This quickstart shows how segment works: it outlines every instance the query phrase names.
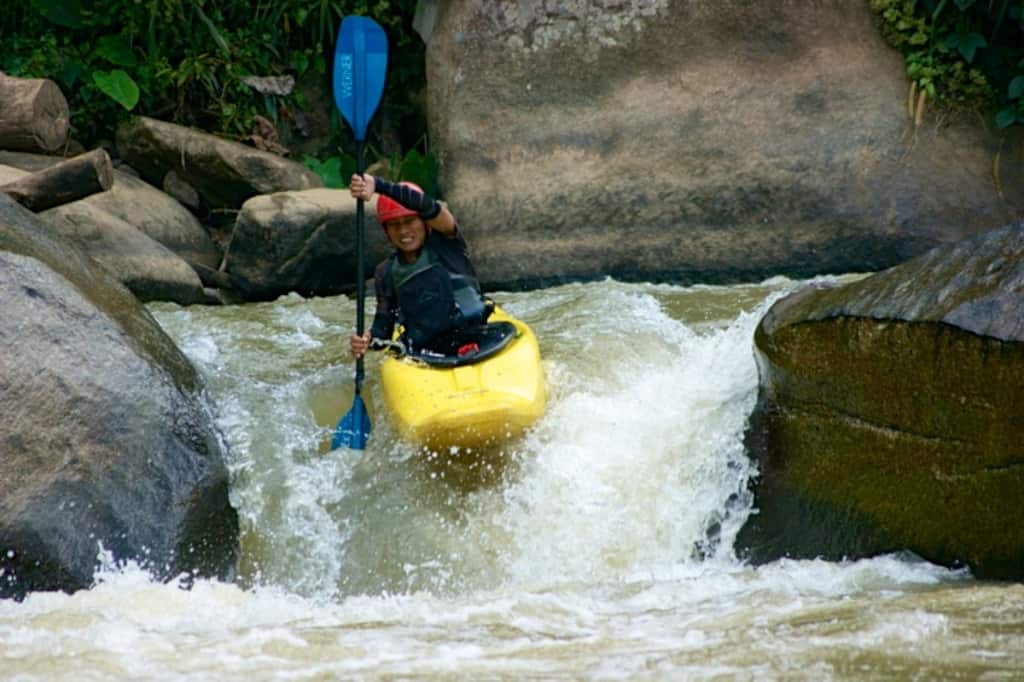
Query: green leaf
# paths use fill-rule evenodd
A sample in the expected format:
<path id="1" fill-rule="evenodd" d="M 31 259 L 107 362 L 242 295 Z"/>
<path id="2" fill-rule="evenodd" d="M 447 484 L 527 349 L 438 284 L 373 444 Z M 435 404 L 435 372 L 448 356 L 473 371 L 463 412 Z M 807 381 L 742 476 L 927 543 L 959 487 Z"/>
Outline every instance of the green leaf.
<path id="1" fill-rule="evenodd" d="M 340 173 L 344 187 L 347 187 L 349 178 L 356 172 L 356 161 L 354 157 L 344 154 L 339 158 L 341 159 L 340 168 Z"/>
<path id="2" fill-rule="evenodd" d="M 327 188 L 340 189 L 347 187 L 349 178 L 355 171 L 355 161 L 352 157 L 345 155 L 330 158 L 322 162 L 307 154 L 303 159 L 303 164 L 319 175 Z"/>
<path id="3" fill-rule="evenodd" d="M 296 71 L 299 76 L 303 75 L 309 67 L 309 55 L 305 52 L 292 52 L 290 60 L 292 66 Z"/>
<path id="4" fill-rule="evenodd" d="M 341 181 L 340 168 L 340 159 L 336 157 L 328 159 L 322 162 L 312 156 L 306 155 L 303 159 L 303 163 L 310 169 L 319 175 L 322 180 L 325 187 L 339 189 L 345 186 Z"/>
<path id="5" fill-rule="evenodd" d="M 1019 119 L 1017 111 L 1013 108 L 1006 108 L 999 111 L 996 116 L 996 122 L 999 128 L 1006 128 L 1016 123 Z"/>
<path id="6" fill-rule="evenodd" d="M 79 0 L 31 0 L 31 3 L 39 13 L 52 23 L 68 28 L 77 29 L 83 26 L 82 8 Z"/>
<path id="7" fill-rule="evenodd" d="M 214 24 L 198 4 L 194 4 L 193 6 L 199 17 L 206 27 L 212 38 L 224 53 L 230 55 L 231 51 L 227 42 L 223 37 Z"/>
<path id="8" fill-rule="evenodd" d="M 988 45 L 987 41 L 980 33 L 974 32 L 957 32 L 948 36 L 945 42 L 946 47 L 950 49 L 957 49 L 969 64 L 973 59 L 977 49 Z"/>
<path id="9" fill-rule="evenodd" d="M 411 149 L 401 163 L 401 179 L 411 181 L 421 186 L 427 194 L 437 196 L 437 180 L 438 163 L 436 157 L 432 154 L 421 155 L 416 149 Z"/>
<path id="10" fill-rule="evenodd" d="M 1010 99 L 1016 99 L 1024 96 L 1024 75 L 1018 76 L 1011 81 L 1008 88 L 1008 95 Z"/>
<path id="11" fill-rule="evenodd" d="M 954 0 L 959 9 L 963 12 L 967 10 L 971 6 L 975 3 L 976 0 Z"/>
<path id="12" fill-rule="evenodd" d="M 97 55 L 118 66 L 133 67 L 137 65 L 137 60 L 128 42 L 124 37 L 120 36 L 104 36 L 98 39 L 95 51 Z"/>
<path id="13" fill-rule="evenodd" d="M 70 90 L 74 85 L 83 72 L 83 66 L 80 62 L 70 59 L 64 62 L 63 67 L 59 73 L 58 77 L 61 82 Z"/>
<path id="14" fill-rule="evenodd" d="M 113 99 L 128 111 L 132 110 L 138 102 L 140 93 L 137 85 L 131 77 L 120 69 L 109 72 L 98 71 L 93 73 L 93 80 L 99 90 Z"/>

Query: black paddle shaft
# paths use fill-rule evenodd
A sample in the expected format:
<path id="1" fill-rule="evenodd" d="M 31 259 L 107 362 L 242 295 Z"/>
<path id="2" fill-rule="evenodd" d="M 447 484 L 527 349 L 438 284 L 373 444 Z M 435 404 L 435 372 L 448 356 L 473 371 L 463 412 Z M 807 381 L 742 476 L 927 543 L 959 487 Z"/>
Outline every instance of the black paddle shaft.
<path id="1" fill-rule="evenodd" d="M 370 18 L 357 15 L 348 15 L 342 20 L 335 49 L 333 72 L 333 86 L 335 102 L 341 115 L 351 128 L 357 145 L 356 172 L 361 176 L 365 171 L 364 146 L 367 126 L 380 102 L 383 92 L 387 61 L 387 38 L 382 28 Z M 332 450 L 344 446 L 357 450 L 365 450 L 371 427 L 365 405 L 360 395 L 364 374 L 364 358 L 359 356 L 356 360 L 355 383 L 355 394 L 351 410 L 339 421 L 332 442 Z M 360 336 L 365 335 L 365 215 L 364 200 L 357 197 L 356 214 L 356 298 L 357 310 L 356 333 Z"/>
<path id="2" fill-rule="evenodd" d="M 365 219 L 364 202 L 363 198 L 358 198 L 356 209 L 356 281 L 357 312 L 356 329 L 359 336 L 363 335 L 365 327 L 365 234 Z M 364 369 L 363 356 L 356 359 L 355 388 L 355 394 L 359 396 L 364 376 Z M 364 148 L 364 140 L 357 140 L 356 169 L 357 174 L 362 175 L 365 169 Z"/>

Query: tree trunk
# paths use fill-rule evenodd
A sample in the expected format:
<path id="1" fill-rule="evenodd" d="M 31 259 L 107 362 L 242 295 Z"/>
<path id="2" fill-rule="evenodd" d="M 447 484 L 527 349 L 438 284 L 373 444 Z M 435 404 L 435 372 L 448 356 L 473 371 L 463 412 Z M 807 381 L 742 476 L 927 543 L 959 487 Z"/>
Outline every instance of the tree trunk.
<path id="1" fill-rule="evenodd" d="M 68 104 L 62 92 L 54 82 L 46 79 L 25 79 L 10 77 L 0 72 L 0 149 L 34 152 L 54 152 L 67 142 L 70 115 Z"/>
<path id="2" fill-rule="evenodd" d="M 0 191 L 8 194 L 16 201 L 32 211 L 37 212 L 74 201 L 108 189 L 113 185 L 113 170 L 110 158 L 105 150 L 97 149 L 90 152 L 65 160 L 39 172 L 28 175 L 0 187 Z"/>

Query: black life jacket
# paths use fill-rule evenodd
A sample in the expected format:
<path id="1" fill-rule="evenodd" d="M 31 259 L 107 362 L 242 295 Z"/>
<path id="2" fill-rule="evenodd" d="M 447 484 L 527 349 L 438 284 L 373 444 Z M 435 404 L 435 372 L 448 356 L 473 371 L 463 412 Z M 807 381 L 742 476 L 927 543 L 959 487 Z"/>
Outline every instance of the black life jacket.
<path id="1" fill-rule="evenodd" d="M 428 346 L 432 340 L 449 331 L 483 323 L 486 317 L 487 306 L 475 277 L 450 271 L 439 260 L 435 253 L 425 244 L 418 260 L 408 270 L 397 266 L 397 254 L 392 256 L 388 265 L 387 281 L 394 294 L 397 311 L 397 321 L 404 327 L 406 339 L 415 347 Z"/>

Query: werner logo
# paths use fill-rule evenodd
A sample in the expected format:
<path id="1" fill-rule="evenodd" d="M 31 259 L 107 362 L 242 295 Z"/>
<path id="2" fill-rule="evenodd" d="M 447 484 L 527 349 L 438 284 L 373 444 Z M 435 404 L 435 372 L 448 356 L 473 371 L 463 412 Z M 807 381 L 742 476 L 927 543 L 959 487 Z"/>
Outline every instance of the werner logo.
<path id="1" fill-rule="evenodd" d="M 350 54 L 340 54 L 340 80 L 338 84 L 341 93 L 341 97 L 350 99 L 353 95 L 353 56 Z"/>

